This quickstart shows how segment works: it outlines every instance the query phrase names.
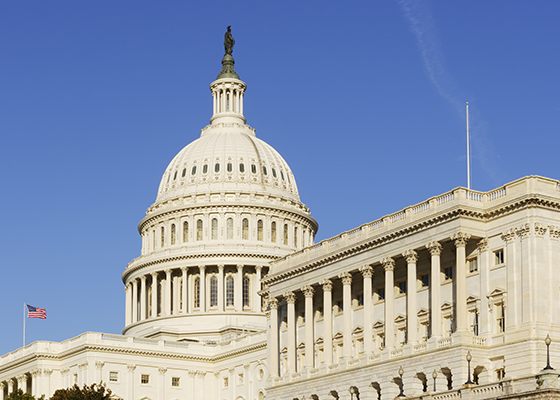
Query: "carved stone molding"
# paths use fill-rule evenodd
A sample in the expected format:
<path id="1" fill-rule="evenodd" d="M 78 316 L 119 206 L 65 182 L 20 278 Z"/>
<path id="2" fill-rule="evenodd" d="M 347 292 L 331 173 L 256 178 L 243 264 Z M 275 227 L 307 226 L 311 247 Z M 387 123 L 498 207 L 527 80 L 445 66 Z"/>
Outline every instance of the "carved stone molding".
<path id="1" fill-rule="evenodd" d="M 329 292 L 332 291 L 332 281 L 328 279 L 323 279 L 325 280 L 321 280 L 320 283 L 322 285 L 323 291 Z"/>
<path id="2" fill-rule="evenodd" d="M 16 377 L 16 378 L 20 387 L 20 389 L 23 385 L 24 380 L 26 380 L 26 378 L 27 378 L 25 374 L 21 374 Z"/>
<path id="3" fill-rule="evenodd" d="M 306 298 L 311 297 L 313 297 L 314 293 L 314 289 L 312 286 L 308 285 L 303 287 L 302 286 L 301 290 Z"/>
<path id="4" fill-rule="evenodd" d="M 417 252 L 411 249 L 403 252 L 402 255 L 406 260 L 408 264 L 415 263 L 417 262 L 418 258 Z"/>
<path id="5" fill-rule="evenodd" d="M 95 364 L 96 369 L 102 369 L 104 365 L 104 362 L 98 361 L 96 361 Z"/>
<path id="6" fill-rule="evenodd" d="M 442 246 L 439 242 L 435 241 L 432 241 L 427 244 L 426 243 L 426 247 L 430 252 L 432 256 L 435 255 L 440 255 L 442 251 Z"/>
<path id="7" fill-rule="evenodd" d="M 516 232 L 517 234 L 520 238 L 521 239 L 527 238 L 530 234 L 531 229 L 530 228 L 530 224 L 528 223 L 526 223 L 520 226 L 521 227 L 516 228 Z"/>
<path id="8" fill-rule="evenodd" d="M 388 257 L 384 258 L 383 258 L 381 262 L 386 272 L 387 271 L 393 271 L 395 266 L 395 262 L 392 258 Z"/>
<path id="9" fill-rule="evenodd" d="M 289 304 L 295 304 L 296 298 L 296 296 L 294 292 L 288 292 L 283 295 L 284 300 Z"/>
<path id="10" fill-rule="evenodd" d="M 204 378 L 207 373 L 208 372 L 204 371 L 199 370 L 198 372 L 197 370 L 197 376 L 201 378 Z"/>
<path id="11" fill-rule="evenodd" d="M 35 377 L 41 376 L 41 371 L 42 373 L 41 369 L 35 369 L 31 371 L 31 373 L 32 377 L 37 378 Z M 60 370 L 61 374 L 61 376 L 63 371 L 62 369 Z M 68 369 L 67 371 L 69 371 Z"/>
<path id="12" fill-rule="evenodd" d="M 64 369 L 60 369 L 60 372 L 63 377 L 69 375 L 67 374 L 71 371 L 70 370 L 69 368 L 62 368 Z M 39 375 L 43 372 L 40 370 L 41 369 L 37 370 L 38 375 Z"/>
<path id="13" fill-rule="evenodd" d="M 269 299 L 268 304 L 270 309 L 277 309 L 278 307 L 278 299 L 274 297 L 273 297 Z"/>
<path id="14" fill-rule="evenodd" d="M 479 253 L 481 253 L 488 250 L 488 238 L 482 238 L 477 244 L 477 249 Z"/>
<path id="15" fill-rule="evenodd" d="M 43 374 L 47 376 L 50 376 L 53 372 L 53 370 L 51 369 L 43 369 Z"/>
<path id="16" fill-rule="evenodd" d="M 170 276 L 172 273 L 172 269 L 165 269 L 165 271 L 163 271 L 167 274 L 166 275 Z"/>
<path id="17" fill-rule="evenodd" d="M 84 362 L 84 363 L 78 365 L 78 366 L 80 370 L 83 370 L 87 369 L 89 365 L 88 362 Z"/>
<path id="18" fill-rule="evenodd" d="M 206 266 L 204 265 L 199 265 L 198 267 L 200 271 L 204 271 L 206 268 Z"/>
<path id="19" fill-rule="evenodd" d="M 348 272 L 344 272 L 338 275 L 338 276 L 342 281 L 343 285 L 351 285 L 352 281 L 352 275 Z"/>
<path id="20" fill-rule="evenodd" d="M 183 266 L 182 268 L 181 266 L 181 271 L 184 272 L 188 272 L 189 267 L 187 266 Z M 218 268 L 220 268 L 220 264 L 219 266 L 218 264 Z M 223 265 L 221 265 L 222 269 L 223 267 Z"/>
<path id="21" fill-rule="evenodd" d="M 501 237 L 504 242 L 506 242 L 506 244 L 514 240 L 516 231 L 514 228 L 511 228 L 502 233 Z"/>
<path id="22" fill-rule="evenodd" d="M 136 368 L 136 365 L 134 364 L 127 364 L 127 368 L 129 372 L 133 372 Z"/>
<path id="23" fill-rule="evenodd" d="M 453 240 L 456 247 L 462 247 L 466 246 L 467 243 L 471 236 L 470 234 L 462 232 L 457 232 L 451 236 L 451 240 Z"/>
<path id="24" fill-rule="evenodd" d="M 550 225 L 549 226 L 550 237 L 557 239 L 560 238 L 560 227 L 556 226 Z"/>
<path id="25" fill-rule="evenodd" d="M 167 368 L 163 367 L 159 367 L 158 370 L 158 371 L 160 375 L 164 375 L 167 371 Z"/>
<path id="26" fill-rule="evenodd" d="M 543 237 L 548 229 L 548 226 L 538 222 L 537 221 L 534 225 L 535 234 L 538 236 Z"/>

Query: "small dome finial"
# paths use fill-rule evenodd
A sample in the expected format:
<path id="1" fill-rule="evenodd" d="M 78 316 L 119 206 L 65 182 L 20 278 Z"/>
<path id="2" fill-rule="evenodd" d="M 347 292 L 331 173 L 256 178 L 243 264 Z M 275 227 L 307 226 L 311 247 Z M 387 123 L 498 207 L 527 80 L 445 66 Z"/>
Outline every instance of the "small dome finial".
<path id="1" fill-rule="evenodd" d="M 224 38 L 224 42 L 225 54 L 222 60 L 222 70 L 216 79 L 227 78 L 232 78 L 239 79 L 239 75 L 235 72 L 234 67 L 235 62 L 232 54 L 235 41 L 232 35 L 231 30 L 231 26 L 228 26 Z"/>

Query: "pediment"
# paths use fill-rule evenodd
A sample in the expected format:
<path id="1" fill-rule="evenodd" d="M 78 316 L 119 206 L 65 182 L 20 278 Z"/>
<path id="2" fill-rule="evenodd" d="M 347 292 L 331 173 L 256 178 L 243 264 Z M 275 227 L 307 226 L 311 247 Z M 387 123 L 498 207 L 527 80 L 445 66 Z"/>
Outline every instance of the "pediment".
<path id="1" fill-rule="evenodd" d="M 445 301 L 446 302 L 442 303 L 441 308 L 442 311 L 451 309 L 453 308 L 453 304 L 451 302 Z"/>
<path id="2" fill-rule="evenodd" d="M 417 316 L 417 317 L 422 318 L 420 317 L 425 317 L 429 315 L 429 311 L 425 308 L 422 308 L 418 311 Z"/>
<path id="3" fill-rule="evenodd" d="M 343 334 L 341 332 L 337 332 L 334 336 L 333 338 L 336 340 L 337 339 L 341 339 L 343 338 Z"/>
<path id="4" fill-rule="evenodd" d="M 352 333 L 354 335 L 358 335 L 363 334 L 363 328 L 360 326 L 359 326 L 355 328 Z"/>
<path id="5" fill-rule="evenodd" d="M 302 342 L 296 347 L 299 349 L 305 349 L 305 344 L 306 343 Z"/>
<path id="6" fill-rule="evenodd" d="M 487 296 L 490 297 L 495 297 L 502 296 L 505 292 L 505 290 L 501 288 L 496 288 Z"/>
<path id="7" fill-rule="evenodd" d="M 324 339 L 321 337 L 319 337 L 315 342 L 315 344 L 320 345 L 324 343 Z"/>
<path id="8" fill-rule="evenodd" d="M 374 329 L 380 329 L 384 328 L 384 321 L 380 320 L 378 320 L 373 326 Z"/>
<path id="9" fill-rule="evenodd" d="M 406 322 L 406 317 L 404 315 L 400 314 L 395 318 L 395 323 L 397 324 L 399 323 Z"/>

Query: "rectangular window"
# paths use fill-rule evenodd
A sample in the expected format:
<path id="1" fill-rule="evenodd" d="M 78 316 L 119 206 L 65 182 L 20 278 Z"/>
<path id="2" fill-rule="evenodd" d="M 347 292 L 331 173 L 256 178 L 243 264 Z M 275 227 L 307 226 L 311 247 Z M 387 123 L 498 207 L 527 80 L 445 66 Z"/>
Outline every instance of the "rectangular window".
<path id="1" fill-rule="evenodd" d="M 496 305 L 496 315 L 497 329 L 498 333 L 502 333 L 505 332 L 505 310 L 504 305 L 503 303 Z"/>
<path id="2" fill-rule="evenodd" d="M 377 289 L 377 301 L 384 300 L 385 296 L 385 291 L 384 287 L 382 287 Z"/>
<path id="3" fill-rule="evenodd" d="M 474 311 L 469 312 L 470 321 L 470 325 L 471 331 L 472 332 L 474 336 L 478 336 L 478 314 L 476 310 Z"/>
<path id="4" fill-rule="evenodd" d="M 494 261 L 495 259 L 494 265 L 499 265 L 504 264 L 504 251 L 505 250 L 501 249 L 494 252 Z"/>
<path id="5" fill-rule="evenodd" d="M 141 384 L 149 384 L 149 377 L 151 377 L 147 374 L 142 374 L 141 377 Z"/>
<path id="6" fill-rule="evenodd" d="M 398 294 L 406 294 L 406 280 L 405 280 L 397 283 L 398 287 Z"/>
<path id="7" fill-rule="evenodd" d="M 453 323 L 451 317 L 446 317 L 448 318 L 444 318 L 445 336 L 446 337 L 451 337 L 451 336 L 453 332 Z"/>
<path id="8" fill-rule="evenodd" d="M 109 377 L 109 381 L 112 382 L 118 382 L 118 372 L 114 371 L 111 371 Z"/>
<path id="9" fill-rule="evenodd" d="M 363 292 L 361 292 L 357 294 L 356 301 L 356 306 L 358 307 L 362 307 L 364 304 L 364 297 Z"/>
<path id="10" fill-rule="evenodd" d="M 473 259 L 468 260 L 468 267 L 469 273 L 472 273 L 478 271 L 478 262 L 477 258 L 473 258 Z"/>
<path id="11" fill-rule="evenodd" d="M 453 267 L 451 266 L 449 266 L 444 268 L 444 281 L 449 281 L 453 279 Z"/>
<path id="12" fill-rule="evenodd" d="M 430 332 L 429 327 L 431 326 L 427 323 L 420 325 L 421 331 L 421 341 L 423 342 L 427 342 L 429 338 Z"/>
<path id="13" fill-rule="evenodd" d="M 343 312 L 343 300 L 337 300 L 336 302 L 337 312 L 339 313 Z"/>
<path id="14" fill-rule="evenodd" d="M 180 377 L 172 377 L 172 387 L 179 387 L 180 385 Z"/>
<path id="15" fill-rule="evenodd" d="M 501 380 L 505 379 L 505 369 L 503 368 L 501 368 L 496 370 L 496 378 L 497 380 Z"/>
<path id="16" fill-rule="evenodd" d="M 407 333 L 406 328 L 402 328 L 404 329 L 399 329 L 397 333 L 398 335 L 399 347 L 403 347 L 406 344 L 407 340 Z"/>
<path id="17" fill-rule="evenodd" d="M 378 350 L 382 350 L 385 346 L 385 338 L 384 333 L 381 333 L 376 336 L 376 339 Z"/>
<path id="18" fill-rule="evenodd" d="M 429 285 L 429 274 L 422 274 L 420 278 L 421 286 L 422 288 L 430 286 Z"/>

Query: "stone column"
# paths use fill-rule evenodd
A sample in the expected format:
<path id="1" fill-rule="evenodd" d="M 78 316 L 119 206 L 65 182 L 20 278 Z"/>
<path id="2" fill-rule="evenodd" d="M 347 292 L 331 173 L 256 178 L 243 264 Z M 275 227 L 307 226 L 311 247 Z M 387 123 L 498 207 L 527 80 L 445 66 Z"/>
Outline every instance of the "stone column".
<path id="1" fill-rule="evenodd" d="M 187 286 L 188 279 L 187 278 L 188 271 L 188 267 L 183 267 L 181 268 L 182 274 L 182 312 L 183 314 L 187 314 L 188 294 L 187 290 L 188 284 Z"/>
<path id="2" fill-rule="evenodd" d="M 17 378 L 16 378 L 18 382 L 18 388 L 22 390 L 25 393 L 27 393 L 27 385 L 26 376 L 25 374 L 22 374 L 18 375 Z"/>
<path id="3" fill-rule="evenodd" d="M 390 348 L 394 347 L 394 269 L 395 263 L 392 258 L 387 257 L 382 260 L 382 262 L 385 272 L 385 337 L 385 347 Z"/>
<path id="4" fill-rule="evenodd" d="M 413 345 L 417 343 L 417 272 L 416 263 L 418 259 L 417 253 L 413 250 L 408 250 L 402 253 L 407 262 L 407 342 L 413 344 Z"/>
<path id="5" fill-rule="evenodd" d="M 279 362 L 278 357 L 279 353 L 278 338 L 279 329 L 278 328 L 278 300 L 273 297 L 269 299 L 268 303 L 270 310 L 270 345 L 268 349 L 269 353 L 269 357 L 271 365 L 270 368 L 270 374 L 272 378 L 279 377 Z"/>
<path id="6" fill-rule="evenodd" d="M 517 329 L 518 324 L 521 320 L 521 309 L 519 297 L 519 284 L 521 280 L 521 269 L 518 254 L 517 246 L 515 241 L 516 229 L 512 228 L 502 233 L 502 239 L 505 245 L 504 252 L 504 260 L 506 264 L 506 277 L 507 285 L 506 289 L 507 297 L 507 303 L 513 305 L 512 307 L 507 307 L 505 316 L 506 330 L 513 329 Z M 496 327 L 495 321 L 490 325 Z"/>
<path id="7" fill-rule="evenodd" d="M 206 266 L 204 265 L 199 265 L 200 277 L 200 306 L 199 308 L 200 312 L 206 312 L 206 283 L 205 270 Z"/>
<path id="8" fill-rule="evenodd" d="M 0 400 L 4 400 L 4 390 L 6 386 L 3 382 L 0 382 Z"/>
<path id="9" fill-rule="evenodd" d="M 9 378 L 7 382 L 8 382 L 8 394 L 14 393 L 13 392 L 14 388 L 14 384 L 13 379 Z"/>
<path id="10" fill-rule="evenodd" d="M 352 274 L 346 272 L 339 275 L 343 285 L 343 325 L 344 323 L 343 332 L 343 359 L 348 360 L 352 358 L 352 313 L 351 294 Z"/>
<path id="11" fill-rule="evenodd" d="M 456 248 L 456 309 L 457 331 L 464 332 L 468 330 L 467 322 L 466 291 L 466 244 L 470 238 L 470 234 L 461 232 L 458 232 L 450 238 L 454 240 Z"/>
<path id="12" fill-rule="evenodd" d="M 31 371 L 32 381 L 32 386 L 31 395 L 35 397 L 39 397 L 38 378 L 40 376 L 41 370 L 39 369 L 35 369 Z M 0 385 L 0 400 L 3 400 L 3 386 Z M 61 372 L 60 370 L 61 374 L 62 376 L 62 370 Z"/>
<path id="13" fill-rule="evenodd" d="M 132 282 L 132 323 L 134 323 L 138 321 L 138 283 L 136 279 L 135 278 Z"/>
<path id="14" fill-rule="evenodd" d="M 313 368 L 314 360 L 314 328 L 313 305 L 313 300 L 314 290 L 312 286 L 305 286 L 300 290 L 304 293 L 305 299 L 305 368 Z"/>
<path id="15" fill-rule="evenodd" d="M 436 241 L 432 241 L 427 244 L 426 247 L 431 253 L 430 296 L 431 294 L 431 308 L 430 312 L 431 322 L 431 337 L 439 338 L 442 336 L 441 331 L 442 326 L 441 321 L 441 271 L 440 258 L 442 247 L 440 243 Z"/>
<path id="16" fill-rule="evenodd" d="M 296 295 L 292 292 L 286 292 L 283 297 L 287 304 L 287 370 L 289 374 L 296 372 L 296 332 L 295 307 Z"/>
<path id="17" fill-rule="evenodd" d="M 520 284 L 521 292 L 520 298 L 521 302 L 516 304 L 521 305 L 521 318 L 520 320 L 521 324 L 535 324 L 536 320 L 533 313 L 533 299 L 537 297 L 536 290 L 534 290 L 534 277 L 532 274 L 534 262 L 534 249 L 536 249 L 536 243 L 531 238 L 531 231 L 530 224 L 527 223 L 520 226 L 517 230 L 517 234 L 519 238 L 520 256 L 520 264 L 521 280 Z M 545 263 L 539 263 L 539 269 L 541 274 L 545 274 L 546 268 Z M 538 289 L 540 291 L 546 291 L 546 286 Z M 507 305 L 513 305 L 512 303 Z"/>
<path id="18" fill-rule="evenodd" d="M 128 372 L 127 383 L 127 394 L 126 398 L 129 399 L 133 399 L 134 397 L 134 390 L 135 382 L 134 371 L 136 367 L 136 365 L 132 364 L 128 364 L 127 367 Z"/>
<path id="19" fill-rule="evenodd" d="M 479 325 L 479 336 L 487 337 L 491 334 L 489 329 L 491 321 L 489 320 L 488 299 L 487 295 L 489 292 L 489 263 L 488 240 L 484 238 L 477 243 L 478 255 L 477 260 L 479 269 L 480 299 L 480 320 L 478 321 Z"/>
<path id="20" fill-rule="evenodd" d="M 96 382 L 101 382 L 102 380 L 102 369 L 104 365 L 104 362 L 98 361 L 95 362 L 96 372 Z"/>
<path id="21" fill-rule="evenodd" d="M 360 268 L 363 278 L 364 313 L 364 351 L 366 356 L 373 355 L 373 329 L 372 331 L 373 323 L 373 303 L 372 282 L 373 268 L 369 265 L 365 265 Z"/>
<path id="22" fill-rule="evenodd" d="M 88 369 L 89 365 L 87 361 L 83 363 L 78 365 L 79 370 L 78 385 L 78 386 L 82 386 L 88 382 Z"/>
<path id="23" fill-rule="evenodd" d="M 125 299 L 126 297 L 125 306 L 125 325 L 128 325 L 132 323 L 132 295 L 131 286 L 129 283 L 125 285 Z"/>
<path id="24" fill-rule="evenodd" d="M 172 280 L 172 297 L 173 301 L 172 310 L 172 314 L 175 315 L 179 313 L 179 292 L 180 294 L 179 285 L 179 277 L 175 276 Z"/>
<path id="25" fill-rule="evenodd" d="M 152 274 L 151 272 L 152 280 L 152 291 L 151 296 L 152 294 L 151 305 L 151 315 L 152 319 L 157 317 L 158 309 L 158 285 L 157 272 L 153 272 Z"/>
<path id="26" fill-rule="evenodd" d="M 146 319 L 146 297 L 147 299 L 146 292 L 146 283 L 147 275 L 142 275 L 141 278 L 140 300 L 140 316 L 139 320 L 142 320 Z"/>
<path id="27" fill-rule="evenodd" d="M 242 291 L 243 285 L 242 286 L 243 280 L 243 265 L 239 264 L 241 265 L 237 265 L 237 278 L 235 282 L 235 295 L 234 299 L 235 309 L 237 311 L 243 311 L 243 295 Z"/>
<path id="28" fill-rule="evenodd" d="M 51 376 L 53 372 L 53 370 L 51 369 L 43 369 L 43 374 L 45 378 L 44 379 L 46 380 L 46 384 L 44 390 L 46 397 L 48 397 L 52 395 L 51 384 Z"/>
<path id="29" fill-rule="evenodd" d="M 219 312 L 224 312 L 224 266 L 225 265 L 222 264 L 218 265 L 218 308 Z"/>
<path id="30" fill-rule="evenodd" d="M 167 316 L 171 315 L 171 293 L 172 295 L 171 286 L 171 278 L 172 270 L 170 269 L 166 269 L 165 271 L 166 275 L 165 286 L 165 296 L 161 296 L 165 306 L 165 315 Z M 164 301 L 163 297 L 165 297 Z"/>
<path id="31" fill-rule="evenodd" d="M 161 367 L 158 369 L 159 375 L 159 399 L 164 400 L 165 398 L 165 375 L 167 371 L 167 368 Z"/>
<path id="32" fill-rule="evenodd" d="M 322 286 L 323 290 L 323 306 L 324 316 L 323 323 L 324 345 L 324 361 L 327 366 L 332 364 L 333 358 L 333 351 L 332 332 L 333 328 L 332 323 L 332 280 L 326 279 L 319 282 Z"/>
<path id="33" fill-rule="evenodd" d="M 253 307 L 252 307 L 254 312 L 261 312 L 262 307 L 261 300 L 259 294 L 258 294 L 261 289 L 262 268 L 261 264 L 254 267 L 256 271 L 255 281 L 253 285 L 253 292 L 252 296 L 253 302 Z"/>

